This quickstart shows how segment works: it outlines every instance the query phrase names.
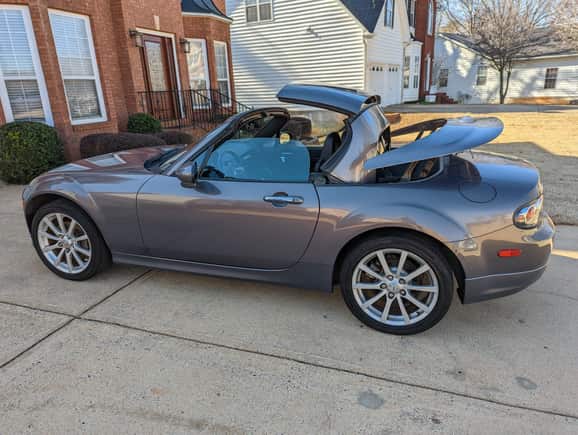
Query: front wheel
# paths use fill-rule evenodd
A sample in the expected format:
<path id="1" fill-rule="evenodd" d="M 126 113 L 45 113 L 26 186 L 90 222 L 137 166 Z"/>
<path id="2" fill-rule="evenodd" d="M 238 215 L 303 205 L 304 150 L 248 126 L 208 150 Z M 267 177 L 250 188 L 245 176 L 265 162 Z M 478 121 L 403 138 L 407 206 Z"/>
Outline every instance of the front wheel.
<path id="1" fill-rule="evenodd" d="M 62 278 L 79 281 L 88 279 L 107 266 L 110 262 L 110 255 L 105 243 L 99 231 L 93 222 L 84 212 L 74 205 L 64 200 L 58 200 L 41 207 L 34 216 L 32 223 L 32 234 L 33 242 L 39 256 L 45 265 L 53 272 Z"/>
<path id="2" fill-rule="evenodd" d="M 395 236 L 391 235 L 367 240 L 354 247 L 344 260 L 340 278 L 340 284 L 345 302 L 354 315 L 364 323 L 372 328 L 383 332 L 400 335 L 416 334 L 432 327 L 440 321 L 450 308 L 453 292 L 453 275 L 449 265 L 437 246 L 427 240 L 412 236 Z"/>

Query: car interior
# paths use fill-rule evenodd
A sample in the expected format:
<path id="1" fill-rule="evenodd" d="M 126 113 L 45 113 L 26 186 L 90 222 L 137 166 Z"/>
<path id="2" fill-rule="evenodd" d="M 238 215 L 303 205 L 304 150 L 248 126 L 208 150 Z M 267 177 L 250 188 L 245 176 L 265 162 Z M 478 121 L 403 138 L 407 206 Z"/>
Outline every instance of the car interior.
<path id="1" fill-rule="evenodd" d="M 262 112 L 262 116 L 251 119 L 240 125 L 234 134 L 217 147 L 213 149 L 204 167 L 202 178 L 269 181 L 310 182 L 317 184 L 325 184 L 340 183 L 323 171 L 323 166 L 347 141 L 347 120 L 342 122 L 341 128 L 328 132 L 314 125 L 310 118 L 302 116 L 292 116 L 284 110 L 270 112 Z M 375 183 L 390 183 L 414 181 L 426 178 L 439 171 L 440 162 L 438 158 L 378 169 L 375 175 Z M 389 127 L 382 135 L 378 143 L 378 153 L 387 152 L 392 149 L 391 138 L 399 134 L 389 132 Z M 404 135 L 418 130 L 420 138 L 430 125 L 420 129 L 403 129 Z"/>

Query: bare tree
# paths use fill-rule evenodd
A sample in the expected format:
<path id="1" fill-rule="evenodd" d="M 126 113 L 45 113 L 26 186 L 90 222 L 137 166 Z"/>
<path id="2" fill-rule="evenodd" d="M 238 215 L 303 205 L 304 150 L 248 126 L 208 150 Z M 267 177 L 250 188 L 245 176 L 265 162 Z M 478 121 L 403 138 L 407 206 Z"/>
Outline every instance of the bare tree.
<path id="1" fill-rule="evenodd" d="M 500 81 L 500 104 L 504 103 L 507 95 L 513 63 L 531 49 L 547 42 L 551 35 L 545 26 L 549 23 L 554 11 L 554 0 L 444 0 L 446 16 L 452 28 L 469 37 L 498 72 Z"/>
<path id="2" fill-rule="evenodd" d="M 561 0 L 557 6 L 553 19 L 553 23 L 557 31 L 558 37 L 572 47 L 578 50 L 578 0 Z"/>

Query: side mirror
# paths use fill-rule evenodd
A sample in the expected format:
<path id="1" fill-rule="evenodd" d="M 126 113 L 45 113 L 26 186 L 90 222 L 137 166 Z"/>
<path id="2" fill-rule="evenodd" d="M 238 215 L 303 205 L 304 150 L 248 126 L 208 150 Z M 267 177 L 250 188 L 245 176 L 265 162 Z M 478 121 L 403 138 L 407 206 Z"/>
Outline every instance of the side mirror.
<path id="1" fill-rule="evenodd" d="M 175 173 L 176 177 L 180 180 L 183 187 L 193 187 L 196 183 L 197 174 L 198 170 L 197 162 L 189 162 L 184 164 L 180 167 L 178 169 Z"/>

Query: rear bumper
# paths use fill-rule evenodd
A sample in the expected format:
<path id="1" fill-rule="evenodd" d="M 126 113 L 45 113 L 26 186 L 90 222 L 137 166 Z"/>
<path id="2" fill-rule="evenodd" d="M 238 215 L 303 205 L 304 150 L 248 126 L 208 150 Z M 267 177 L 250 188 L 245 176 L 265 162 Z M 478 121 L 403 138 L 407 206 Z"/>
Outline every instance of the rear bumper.
<path id="1" fill-rule="evenodd" d="M 473 303 L 509 295 L 525 289 L 540 278 L 545 271 L 553 246 L 555 231 L 554 223 L 545 212 L 541 224 L 536 228 L 529 230 L 521 230 L 514 226 L 471 240 L 475 248 L 471 250 L 461 250 L 458 255 L 464 269 L 465 275 L 464 286 L 459 291 L 459 295 L 463 303 Z M 506 258 L 497 257 L 497 251 L 504 248 L 516 248 L 521 250 L 522 255 L 518 257 Z"/>
<path id="2" fill-rule="evenodd" d="M 463 293 L 462 302 L 466 304 L 478 302 L 510 295 L 525 289 L 540 278 L 545 271 L 547 264 L 537 269 L 529 271 L 507 274 L 491 275 L 475 278 L 465 279 L 465 288 Z"/>

